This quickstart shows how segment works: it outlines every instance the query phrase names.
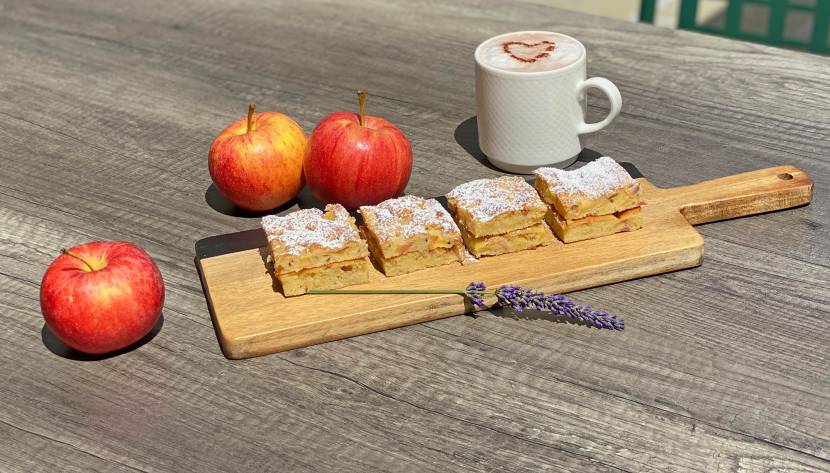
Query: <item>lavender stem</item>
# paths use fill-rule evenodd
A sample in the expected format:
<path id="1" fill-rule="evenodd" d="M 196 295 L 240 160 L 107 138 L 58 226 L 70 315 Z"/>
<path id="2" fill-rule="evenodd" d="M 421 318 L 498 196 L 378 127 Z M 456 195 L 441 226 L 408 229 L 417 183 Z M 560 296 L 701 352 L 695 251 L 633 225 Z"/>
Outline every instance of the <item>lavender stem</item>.
<path id="1" fill-rule="evenodd" d="M 401 289 L 379 290 L 355 290 L 341 289 L 331 290 L 309 289 L 306 294 L 451 294 L 466 295 L 466 292 L 461 290 L 445 290 L 441 289 L 431 290 L 423 290 L 417 289 L 411 290 Z"/>

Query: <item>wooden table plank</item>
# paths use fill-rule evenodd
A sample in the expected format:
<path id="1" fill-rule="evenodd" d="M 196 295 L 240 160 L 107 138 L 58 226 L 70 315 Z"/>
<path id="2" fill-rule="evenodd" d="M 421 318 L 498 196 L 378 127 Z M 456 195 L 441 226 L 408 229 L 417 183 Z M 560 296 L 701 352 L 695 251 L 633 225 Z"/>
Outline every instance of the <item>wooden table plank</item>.
<path id="1" fill-rule="evenodd" d="M 0 471 L 203 471 L 278 470 L 395 471 L 502 470 L 640 471 L 827 470 L 830 466 L 830 382 L 826 368 L 830 338 L 830 205 L 821 190 L 830 185 L 830 59 L 706 36 L 607 20 L 529 4 L 482 1 L 261 2 L 247 1 L 118 2 L 1 0 L 0 7 L 0 362 Z M 589 50 L 589 74 L 606 76 L 620 87 L 626 104 L 613 126 L 584 140 L 589 146 L 634 163 L 657 185 L 680 185 L 777 164 L 794 164 L 812 175 L 817 195 L 810 207 L 699 227 L 706 238 L 706 260 L 702 268 L 572 294 L 577 301 L 609 309 L 627 318 L 627 331 L 617 335 L 540 320 L 516 320 L 504 313 L 449 319 L 243 362 L 228 362 L 220 353 L 192 261 L 196 238 L 255 227 L 257 221 L 219 214 L 205 203 L 207 147 L 215 134 L 255 99 L 261 109 L 279 109 L 308 129 L 330 111 L 353 108 L 353 89 L 370 90 L 369 110 L 400 125 L 413 142 L 416 164 L 408 192 L 433 196 L 471 178 L 498 175 L 456 143 L 457 128 L 473 115 L 472 50 L 479 41 L 499 32 L 535 28 L 561 31 L 582 38 Z M 142 245 L 158 260 L 168 288 L 164 326 L 151 342 L 130 353 L 96 362 L 69 360 L 53 354 L 42 341 L 37 289 L 43 270 L 60 247 L 94 239 L 129 239 Z M 592 95 L 591 116 L 604 115 L 604 102 Z"/>

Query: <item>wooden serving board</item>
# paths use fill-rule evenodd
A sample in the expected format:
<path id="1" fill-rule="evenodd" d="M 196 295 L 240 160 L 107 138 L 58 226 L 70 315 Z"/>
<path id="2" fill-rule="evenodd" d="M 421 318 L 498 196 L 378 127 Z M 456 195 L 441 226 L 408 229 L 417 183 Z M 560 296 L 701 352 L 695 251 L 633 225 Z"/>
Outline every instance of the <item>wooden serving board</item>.
<path id="1" fill-rule="evenodd" d="M 792 166 L 781 166 L 731 176 L 682 187 L 660 189 L 640 177 L 646 203 L 643 207 L 644 228 L 634 232 L 621 233 L 597 239 L 535 249 L 512 254 L 485 258 L 474 264 L 445 266 L 389 278 L 376 271 L 372 282 L 351 288 L 407 289 L 464 288 L 472 281 L 484 281 L 490 288 L 505 284 L 517 284 L 540 290 L 561 293 L 697 266 L 702 262 L 704 241 L 693 225 L 794 207 L 809 203 L 812 195 L 812 181 L 805 173 Z M 232 359 L 248 358 L 466 313 L 473 309 L 462 296 L 454 295 L 308 295 L 286 298 L 276 290 L 273 278 L 266 266 L 263 232 L 254 230 L 230 236 L 213 237 L 197 244 L 197 263 L 218 337 L 225 355 Z M 222 242 L 225 251 L 215 251 L 216 244 Z"/>

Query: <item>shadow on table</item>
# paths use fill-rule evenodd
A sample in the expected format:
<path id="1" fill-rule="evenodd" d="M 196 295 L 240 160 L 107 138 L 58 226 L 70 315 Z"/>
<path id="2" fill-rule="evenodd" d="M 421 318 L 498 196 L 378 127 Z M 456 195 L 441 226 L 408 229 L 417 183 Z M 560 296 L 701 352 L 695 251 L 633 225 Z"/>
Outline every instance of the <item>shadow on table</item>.
<path id="1" fill-rule="evenodd" d="M 271 279 L 272 283 L 272 290 L 276 293 L 282 294 L 282 288 L 280 283 L 273 269 L 273 263 L 269 261 L 270 255 L 270 251 L 268 247 L 260 247 L 258 250 L 266 273 L 268 274 Z"/>
<path id="2" fill-rule="evenodd" d="M 454 137 L 457 143 L 469 154 L 481 164 L 495 171 L 504 172 L 493 166 L 489 161 L 479 146 L 477 128 L 477 117 L 473 116 L 460 123 L 456 128 L 454 133 Z"/>
<path id="3" fill-rule="evenodd" d="M 490 163 L 486 156 L 480 148 L 478 143 L 477 122 L 477 117 L 474 116 L 467 119 L 457 126 L 454 133 L 455 140 L 464 150 L 480 163 L 489 168 L 498 172 L 510 174 L 509 172 L 498 169 Z M 576 162 L 568 168 L 571 169 L 592 161 L 604 155 L 596 151 L 586 148 L 584 148 L 578 157 Z M 620 164 L 634 177 L 642 177 L 642 174 L 631 163 L 621 162 Z M 519 174 L 526 176 L 528 174 Z"/>
<path id="4" fill-rule="evenodd" d="M 83 353 L 72 348 L 67 345 L 56 336 L 46 324 L 43 325 L 41 332 L 42 341 L 45 347 L 54 354 L 60 357 L 76 361 L 96 361 L 110 358 L 130 352 L 138 348 L 152 340 L 158 334 L 162 328 L 164 323 L 164 315 L 162 314 L 149 333 L 141 339 L 133 344 L 120 350 L 113 352 L 99 355 Z"/>
<path id="5" fill-rule="evenodd" d="M 589 327 L 593 327 L 593 325 L 583 321 L 579 321 L 571 319 L 565 316 L 558 315 L 554 315 L 548 312 L 532 310 L 526 310 L 522 312 L 517 312 L 509 308 L 491 308 L 485 312 L 501 318 L 523 321 L 545 321 L 554 323 L 574 325 Z M 477 313 L 467 314 L 469 316 L 477 317 Z"/>
<path id="6" fill-rule="evenodd" d="M 222 214 L 230 216 L 246 218 L 260 218 L 266 215 L 279 214 L 296 207 L 303 209 L 308 208 L 318 208 L 322 209 L 324 207 L 310 192 L 306 186 L 297 197 L 274 209 L 260 212 L 246 210 L 238 207 L 227 199 L 218 189 L 215 184 L 211 184 L 205 192 L 205 202 L 213 209 Z"/>

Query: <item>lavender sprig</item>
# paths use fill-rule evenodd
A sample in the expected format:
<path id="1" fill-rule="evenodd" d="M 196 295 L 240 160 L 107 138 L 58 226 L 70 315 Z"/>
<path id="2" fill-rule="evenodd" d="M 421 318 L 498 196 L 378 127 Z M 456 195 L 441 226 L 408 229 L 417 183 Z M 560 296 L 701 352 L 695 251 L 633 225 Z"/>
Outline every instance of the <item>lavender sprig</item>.
<path id="1" fill-rule="evenodd" d="M 624 330 L 625 324 L 623 319 L 600 310 L 596 310 L 586 306 L 578 306 L 573 302 L 561 295 L 548 295 L 542 292 L 511 285 L 502 285 L 494 291 L 498 306 L 511 308 L 517 312 L 521 312 L 526 309 L 544 311 L 559 316 L 564 316 L 573 320 L 581 321 L 600 329 Z M 482 283 L 471 283 L 467 288 L 466 292 L 467 296 L 476 307 L 485 308 L 483 297 L 486 293 L 486 286 Z"/>

